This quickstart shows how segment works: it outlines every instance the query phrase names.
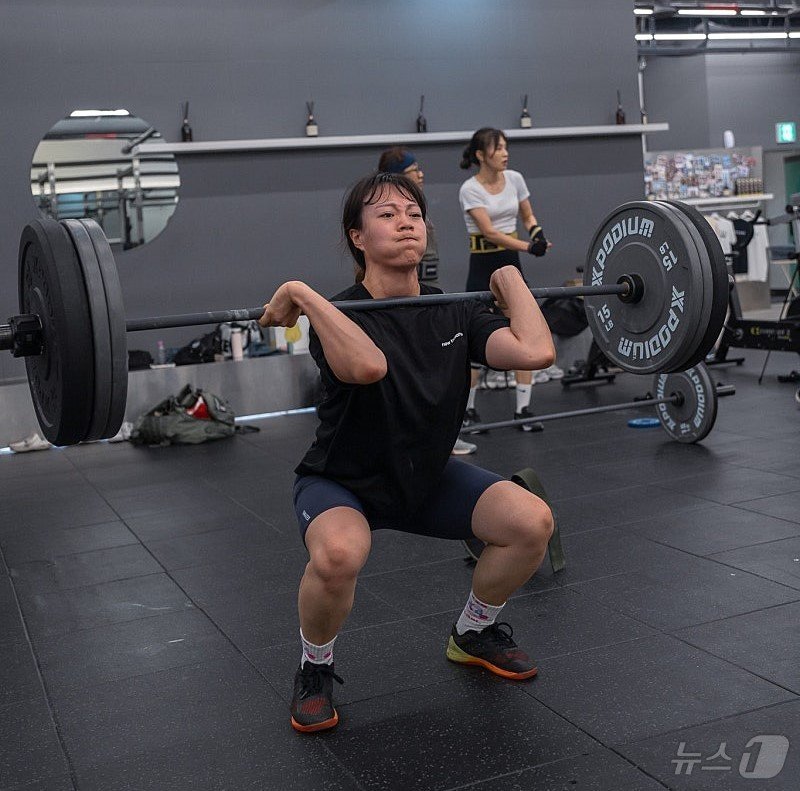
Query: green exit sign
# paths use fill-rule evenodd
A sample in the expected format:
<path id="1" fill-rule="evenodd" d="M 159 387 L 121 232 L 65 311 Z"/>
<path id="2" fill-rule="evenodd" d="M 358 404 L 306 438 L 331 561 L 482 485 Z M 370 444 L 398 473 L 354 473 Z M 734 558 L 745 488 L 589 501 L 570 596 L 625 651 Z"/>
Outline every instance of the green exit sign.
<path id="1" fill-rule="evenodd" d="M 781 122 L 776 124 L 776 143 L 797 143 L 797 130 L 795 122 Z"/>

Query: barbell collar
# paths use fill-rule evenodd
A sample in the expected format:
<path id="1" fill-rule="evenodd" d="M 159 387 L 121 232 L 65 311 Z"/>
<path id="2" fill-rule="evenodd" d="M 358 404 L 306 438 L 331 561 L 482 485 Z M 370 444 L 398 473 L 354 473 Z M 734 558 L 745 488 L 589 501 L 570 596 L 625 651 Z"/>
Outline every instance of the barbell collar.
<path id="1" fill-rule="evenodd" d="M 131 332 L 239 321 L 258 320 L 264 313 L 263 307 L 205 312 L 134 319 L 126 321 L 126 331 Z M 418 307 L 467 301 L 476 301 L 492 304 L 496 298 L 492 291 L 423 294 L 418 296 L 368 300 L 353 300 L 335 301 L 330 304 L 342 310 L 369 311 L 400 307 Z M 533 288 L 530 293 L 537 299 L 560 297 L 592 295 L 619 295 L 622 299 L 631 293 L 631 282 L 624 282 L 599 286 L 569 286 Z"/>
<path id="2" fill-rule="evenodd" d="M 0 350 L 11 350 L 13 357 L 23 357 L 41 355 L 43 348 L 43 337 L 41 319 L 36 313 L 11 316 L 8 324 L 0 325 Z"/>
<path id="3" fill-rule="evenodd" d="M 14 336 L 10 324 L 0 325 L 0 350 L 12 350 L 14 343 Z"/>

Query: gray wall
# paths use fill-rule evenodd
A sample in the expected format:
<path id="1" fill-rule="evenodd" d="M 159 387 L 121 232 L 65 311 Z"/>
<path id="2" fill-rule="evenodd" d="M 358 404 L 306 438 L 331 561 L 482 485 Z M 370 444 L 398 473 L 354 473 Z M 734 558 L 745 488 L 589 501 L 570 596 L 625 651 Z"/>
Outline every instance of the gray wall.
<path id="1" fill-rule="evenodd" d="M 686 57 L 648 57 L 644 77 L 646 106 L 651 119 L 669 119 L 670 130 L 651 142 L 650 149 L 665 150 L 722 147 L 724 130 L 732 129 L 738 146 L 761 146 L 767 149 L 776 147 L 774 134 L 776 122 L 790 120 L 800 121 L 800 55 L 793 53 L 691 55 Z"/>
<path id="2" fill-rule="evenodd" d="M 786 202 L 783 160 L 798 153 L 798 148 L 776 145 L 774 134 L 775 122 L 790 120 L 800 123 L 800 55 L 776 53 L 747 53 L 678 57 L 648 57 L 644 77 L 645 101 L 651 118 L 670 120 L 670 131 L 649 140 L 651 150 L 666 150 L 723 147 L 723 131 L 730 128 L 734 133 L 737 146 L 760 146 L 764 148 L 764 189 L 776 197 L 764 205 L 766 216 L 780 215 Z M 790 244 L 788 224 L 768 229 L 771 244 Z"/>
<path id="3" fill-rule="evenodd" d="M 522 93 L 528 93 L 536 126 L 613 123 L 616 88 L 621 89 L 630 119 L 635 120 L 636 62 L 629 0 L 597 0 L 588 15 L 586 0 L 519 0 L 386 3 L 367 0 L 235 0 L 223 4 L 206 0 L 118 0 L 81 4 L 6 0 L 0 7 L 0 43 L 4 74 L 0 86 L 2 153 L 0 161 L 0 318 L 16 312 L 16 249 L 21 227 L 35 215 L 27 184 L 31 157 L 42 134 L 74 108 L 123 106 L 155 125 L 168 141 L 178 139 L 180 101 L 190 99 L 195 140 L 300 135 L 304 128 L 306 99 L 314 98 L 322 135 L 412 131 L 419 94 L 424 93 L 430 131 L 472 129 L 481 125 L 516 126 Z M 377 149 L 180 157 L 181 192 L 178 210 L 163 235 L 143 248 L 117 256 L 129 316 L 260 304 L 284 278 L 304 278 L 327 294 L 350 283 L 350 266 L 340 252 L 337 220 L 345 185 L 375 166 Z M 581 264 L 592 230 L 610 208 L 642 194 L 640 144 L 636 136 L 619 139 L 513 144 L 511 165 L 527 175 L 536 211 L 556 245 L 546 258 L 526 262 L 533 281 L 559 282 Z M 457 168 L 460 145 L 416 147 L 427 174 L 426 186 L 441 245 L 445 287 L 461 290 L 466 274 L 465 234 L 457 206 L 457 187 L 467 174 Z M 0 354 L 0 381 L 22 375 L 21 363 Z M 198 329 L 163 332 L 167 345 L 175 345 L 199 333 Z M 133 348 L 154 348 L 155 335 L 129 338 Z M 673 120 L 652 111 L 652 120 Z"/>

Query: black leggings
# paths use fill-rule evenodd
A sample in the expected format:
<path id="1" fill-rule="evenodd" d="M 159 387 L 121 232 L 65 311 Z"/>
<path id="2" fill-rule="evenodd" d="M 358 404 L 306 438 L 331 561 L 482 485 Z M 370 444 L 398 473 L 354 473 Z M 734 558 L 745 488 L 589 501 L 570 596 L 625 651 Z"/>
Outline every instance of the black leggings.
<path id="1" fill-rule="evenodd" d="M 496 270 L 504 266 L 511 265 L 515 266 L 522 272 L 518 251 L 504 249 L 493 252 L 483 253 L 471 253 L 469 263 L 469 271 L 465 291 L 488 291 L 491 274 Z"/>

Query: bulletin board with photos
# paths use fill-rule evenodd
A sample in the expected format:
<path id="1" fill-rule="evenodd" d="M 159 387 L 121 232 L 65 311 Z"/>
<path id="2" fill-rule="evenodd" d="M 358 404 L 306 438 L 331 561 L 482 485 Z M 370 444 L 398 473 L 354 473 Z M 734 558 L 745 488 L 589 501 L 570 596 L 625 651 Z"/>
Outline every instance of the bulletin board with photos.
<path id="1" fill-rule="evenodd" d="M 680 200 L 725 197 L 763 192 L 762 158 L 763 152 L 761 147 L 739 147 L 727 149 L 702 149 L 690 151 L 662 151 L 645 153 L 645 196 L 651 200 Z"/>

